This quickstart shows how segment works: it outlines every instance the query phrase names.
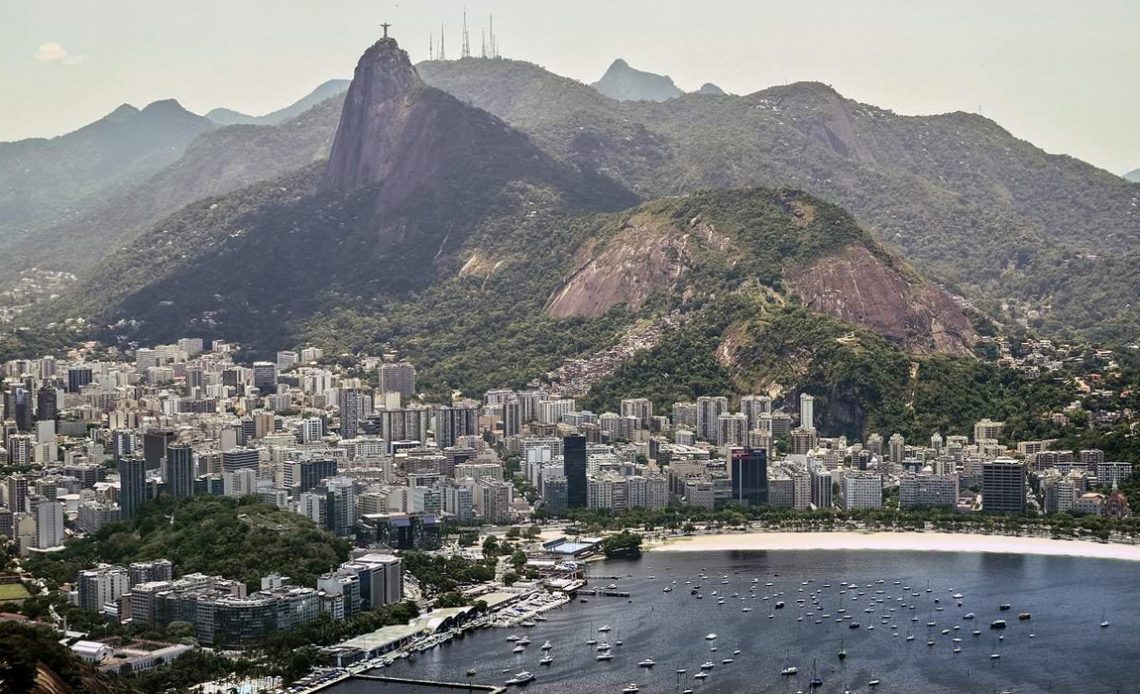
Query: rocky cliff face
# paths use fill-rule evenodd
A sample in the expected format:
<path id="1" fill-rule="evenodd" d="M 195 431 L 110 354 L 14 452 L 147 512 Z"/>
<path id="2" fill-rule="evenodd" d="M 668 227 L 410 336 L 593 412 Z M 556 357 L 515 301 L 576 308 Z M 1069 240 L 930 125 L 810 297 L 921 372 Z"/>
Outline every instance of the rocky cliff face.
<path id="1" fill-rule="evenodd" d="M 468 213 L 491 202 L 489 194 L 512 180 L 553 186 L 567 193 L 572 204 L 590 208 L 612 209 L 635 202 L 635 197 L 613 182 L 596 175 L 585 176 L 544 154 L 524 135 L 489 113 L 466 104 L 440 90 L 424 85 L 407 55 L 392 38 L 379 40 L 362 55 L 344 104 L 329 161 L 319 187 L 323 192 L 350 193 L 367 189 L 374 213 L 413 201 L 423 202 L 430 195 L 449 197 L 471 196 Z"/>
<path id="2" fill-rule="evenodd" d="M 918 281 L 887 265 L 863 247 L 849 246 L 836 256 L 819 260 L 809 266 L 789 271 L 785 276 L 788 287 L 804 304 L 824 313 L 868 328 L 913 352 L 921 353 L 938 352 L 968 354 L 974 331 L 969 320 L 947 294 L 928 282 Z"/>
<path id="3" fill-rule="evenodd" d="M 872 237 L 834 209 L 799 193 L 760 190 L 684 197 L 661 203 L 651 203 L 615 221 L 616 231 L 601 230 L 579 250 L 572 269 L 547 302 L 546 314 L 555 318 L 598 318 L 619 304 L 637 312 L 656 292 L 675 303 L 744 286 L 765 285 L 779 301 L 794 298 L 816 311 L 868 329 L 912 353 L 968 354 L 975 335 L 969 320 L 946 293 L 914 272 L 905 262 L 884 250 Z"/>
<path id="4" fill-rule="evenodd" d="M 412 125 L 422 132 L 422 123 L 414 123 L 410 97 L 423 85 L 408 57 L 393 38 L 385 38 L 372 45 L 360 58 L 347 94 L 327 168 L 321 186 L 325 189 L 352 191 L 386 180 L 399 168 L 394 153 L 405 146 L 408 139 L 416 135 Z"/>
<path id="5" fill-rule="evenodd" d="M 599 250 L 590 242 L 579 251 L 577 265 L 548 303 L 547 314 L 556 318 L 582 317 L 595 318 L 603 316 L 614 306 L 624 304 L 634 311 L 638 311 L 653 292 L 676 290 L 692 259 L 689 254 L 690 236 L 668 226 L 660 225 L 650 214 L 639 214 L 629 219 L 615 237 Z"/>

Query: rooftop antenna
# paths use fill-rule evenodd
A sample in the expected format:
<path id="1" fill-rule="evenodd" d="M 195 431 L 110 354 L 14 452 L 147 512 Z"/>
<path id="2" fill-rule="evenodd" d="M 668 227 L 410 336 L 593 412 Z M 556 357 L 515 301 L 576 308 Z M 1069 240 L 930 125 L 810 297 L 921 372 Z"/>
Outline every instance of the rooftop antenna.
<path id="1" fill-rule="evenodd" d="M 461 58 L 466 58 L 470 57 L 470 48 L 468 28 L 466 11 L 464 9 L 463 14 L 463 31 L 462 35 Z"/>
<path id="2" fill-rule="evenodd" d="M 443 25 L 441 22 L 441 35 L 438 58 L 441 61 L 446 61 L 445 40 L 445 34 Z"/>

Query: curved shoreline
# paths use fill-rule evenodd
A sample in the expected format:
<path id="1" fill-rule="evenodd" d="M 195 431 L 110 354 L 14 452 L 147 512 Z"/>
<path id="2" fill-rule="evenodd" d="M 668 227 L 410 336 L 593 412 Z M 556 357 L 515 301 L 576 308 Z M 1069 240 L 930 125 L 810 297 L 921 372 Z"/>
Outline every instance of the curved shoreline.
<path id="1" fill-rule="evenodd" d="M 1140 545 L 1108 544 L 1077 540 L 1068 541 L 1046 538 L 971 534 L 857 531 L 832 532 L 756 532 L 682 536 L 668 539 L 660 543 L 647 543 L 644 550 L 685 552 L 718 551 L 855 550 L 1024 554 L 1140 561 Z"/>

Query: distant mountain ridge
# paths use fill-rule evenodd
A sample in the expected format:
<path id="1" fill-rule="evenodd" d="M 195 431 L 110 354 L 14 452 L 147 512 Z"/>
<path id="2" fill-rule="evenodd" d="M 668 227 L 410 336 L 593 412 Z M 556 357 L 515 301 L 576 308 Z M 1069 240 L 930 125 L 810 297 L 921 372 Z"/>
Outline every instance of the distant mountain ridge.
<path id="1" fill-rule="evenodd" d="M 669 77 L 635 69 L 624 60 L 619 58 L 613 62 L 599 81 L 591 85 L 604 95 L 619 101 L 664 101 L 681 96 L 684 92 L 677 87 Z"/>
<path id="2" fill-rule="evenodd" d="M 1136 169 L 1129 172 L 1124 175 L 1125 179 L 1131 182 L 1140 182 L 1140 169 Z"/>
<path id="3" fill-rule="evenodd" d="M 290 105 L 261 116 L 252 116 L 233 110 L 225 108 L 215 108 L 207 113 L 206 117 L 221 126 L 242 124 L 249 125 L 277 125 L 293 118 L 322 102 L 345 92 L 350 84 L 350 80 L 340 79 L 333 79 L 324 82 L 307 95 Z"/>
<path id="4" fill-rule="evenodd" d="M 138 182 L 179 158 L 193 139 L 215 127 L 209 120 L 185 110 L 176 100 L 155 101 L 141 110 L 126 103 L 99 120 L 70 133 L 49 139 L 36 138 L 0 144 L 0 249 L 17 237 L 46 222 L 54 222 L 71 215 L 91 199 Z"/>
<path id="5" fill-rule="evenodd" d="M 226 194 L 252 184 L 276 178 L 327 158 L 343 103 L 343 92 L 277 126 L 239 125 L 217 128 L 204 133 L 188 145 L 181 158 L 137 185 L 128 187 L 91 204 L 63 222 L 39 229 L 8 250 L 9 257 L 15 262 L 81 272 L 89 268 L 140 232 L 187 205 L 208 197 Z"/>
<path id="6" fill-rule="evenodd" d="M 712 83 L 704 83 L 695 93 L 707 95 L 722 96 L 726 95 L 726 92 L 718 86 Z"/>

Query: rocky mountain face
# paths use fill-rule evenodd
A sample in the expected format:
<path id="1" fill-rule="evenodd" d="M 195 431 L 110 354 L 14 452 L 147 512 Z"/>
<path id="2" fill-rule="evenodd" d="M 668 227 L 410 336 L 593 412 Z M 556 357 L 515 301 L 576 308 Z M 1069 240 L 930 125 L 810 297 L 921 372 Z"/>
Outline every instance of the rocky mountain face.
<path id="1" fill-rule="evenodd" d="M 798 192 L 759 189 L 702 194 L 649 203 L 606 222 L 618 231 L 595 235 L 577 251 L 574 264 L 546 304 L 546 314 L 558 318 L 578 317 L 599 318 L 621 304 L 636 312 L 657 296 L 671 297 L 677 305 L 756 283 L 783 300 L 793 299 L 818 312 L 867 329 L 911 353 L 967 354 L 976 337 L 969 320 L 946 293 L 920 276 L 900 258 L 888 252 L 844 212 Z"/>
<path id="2" fill-rule="evenodd" d="M 206 117 L 220 126 L 235 125 L 277 125 L 298 116 L 324 101 L 343 94 L 348 88 L 351 80 L 335 79 L 321 84 L 306 96 L 290 105 L 261 116 L 251 116 L 228 108 L 215 108 L 207 113 Z"/>
<path id="3" fill-rule="evenodd" d="M 186 111 L 174 100 L 156 101 L 141 110 L 125 104 L 102 119 L 68 134 L 49 139 L 36 138 L 0 144 L 0 247 L 5 247 L 36 226 L 73 216 L 101 201 L 110 192 L 137 182 L 178 159 L 192 140 L 215 126 L 209 120 Z"/>
<path id="4" fill-rule="evenodd" d="M 347 94 L 322 187 L 350 191 L 386 180 L 403 162 L 392 156 L 393 152 L 426 133 L 427 129 L 420 130 L 422 114 L 414 113 L 411 95 L 423 85 L 404 50 L 400 50 L 393 39 L 382 39 L 368 49 L 360 59 Z"/>
<path id="5" fill-rule="evenodd" d="M 592 85 L 598 92 L 610 98 L 620 101 L 651 101 L 656 102 L 665 101 L 681 96 L 683 93 L 668 76 L 656 74 L 635 69 L 622 59 L 617 59 L 610 66 L 600 80 Z"/>
<path id="6" fill-rule="evenodd" d="M 788 290 L 806 306 L 845 321 L 863 326 L 912 352 L 966 354 L 975 339 L 973 328 L 961 309 L 942 289 L 920 279 L 912 271 L 897 268 L 898 263 L 886 263 L 864 246 L 849 246 L 835 255 L 792 270 L 784 275 Z"/>
<path id="7" fill-rule="evenodd" d="M 726 92 L 718 86 L 712 83 L 704 83 L 697 91 L 698 94 L 718 96 L 722 96 L 726 95 Z"/>
<path id="8" fill-rule="evenodd" d="M 1140 182 L 1140 169 L 1136 169 L 1124 175 L 1125 179 L 1131 182 Z"/>

